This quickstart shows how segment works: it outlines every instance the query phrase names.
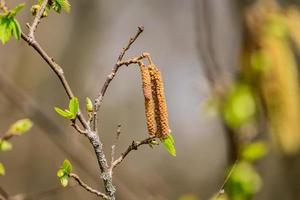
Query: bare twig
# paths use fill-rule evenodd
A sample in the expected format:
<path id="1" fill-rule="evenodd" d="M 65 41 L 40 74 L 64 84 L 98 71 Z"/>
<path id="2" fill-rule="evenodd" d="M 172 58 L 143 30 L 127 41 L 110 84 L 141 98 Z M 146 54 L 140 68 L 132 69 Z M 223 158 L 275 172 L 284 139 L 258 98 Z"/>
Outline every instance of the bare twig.
<path id="1" fill-rule="evenodd" d="M 132 64 L 139 64 L 143 58 L 144 59 L 146 56 L 144 52 L 143 54 L 137 57 L 134 57 L 128 60 L 123 60 L 119 62 L 118 63 L 119 67 L 124 66 L 122 65 L 128 66 Z"/>
<path id="2" fill-rule="evenodd" d="M 13 134 L 8 131 L 1 137 L 0 136 L 0 141 L 2 141 L 6 140 L 6 141 L 11 139 L 13 137 L 18 135 Z"/>
<path id="3" fill-rule="evenodd" d="M 144 27 L 138 27 L 138 30 L 134 37 L 130 38 L 129 42 L 128 43 L 122 50 L 119 56 L 118 57 L 117 61 L 111 72 L 107 77 L 105 83 L 104 83 L 100 92 L 95 100 L 94 109 L 94 118 L 96 114 L 96 113 L 99 109 L 103 100 L 103 98 L 110 83 L 112 81 L 121 65 L 120 64 L 126 52 L 136 40 L 139 36 L 144 30 Z"/>
<path id="4" fill-rule="evenodd" d="M 7 200 L 8 199 L 8 195 L 6 191 L 0 186 L 0 200 Z"/>
<path id="5" fill-rule="evenodd" d="M 92 188 L 82 181 L 79 176 L 73 173 L 71 173 L 70 172 L 69 177 L 73 178 L 76 182 L 86 190 L 89 192 L 101 197 L 104 199 L 110 199 L 110 197 L 103 193 L 97 190 Z"/>
<path id="6" fill-rule="evenodd" d="M 40 22 L 42 16 L 45 10 L 49 0 L 43 0 L 43 1 L 40 8 L 37 13 L 31 26 L 30 25 L 29 33 L 28 35 L 31 41 L 32 41 L 36 38 L 34 38 L 34 34 L 36 30 L 38 25 Z"/>
<path id="7" fill-rule="evenodd" d="M 72 128 L 73 126 L 75 130 L 79 133 L 85 135 L 87 134 L 87 131 L 86 130 L 82 130 L 76 123 L 77 122 L 72 122 L 71 124 Z"/>
<path id="8" fill-rule="evenodd" d="M 113 162 L 110 168 L 111 171 L 121 163 L 129 153 L 133 150 L 137 150 L 139 146 L 146 144 L 150 144 L 154 139 L 155 141 L 155 136 L 151 137 L 150 137 L 143 140 L 139 142 L 133 141 L 131 145 L 129 145 L 129 146 L 124 153 L 122 153 L 120 157 Z"/>
<path id="9" fill-rule="evenodd" d="M 116 138 L 114 143 L 111 148 L 111 165 L 112 165 L 114 161 L 115 149 L 121 133 L 121 124 L 118 124 L 117 130 L 116 133 Z"/>
<path id="10" fill-rule="evenodd" d="M 216 199 L 222 195 L 222 193 L 223 195 L 225 191 L 224 190 L 226 184 L 231 176 L 237 165 L 239 161 L 240 160 L 236 160 L 230 170 L 221 186 L 219 190 L 217 196 L 216 194 Z"/>

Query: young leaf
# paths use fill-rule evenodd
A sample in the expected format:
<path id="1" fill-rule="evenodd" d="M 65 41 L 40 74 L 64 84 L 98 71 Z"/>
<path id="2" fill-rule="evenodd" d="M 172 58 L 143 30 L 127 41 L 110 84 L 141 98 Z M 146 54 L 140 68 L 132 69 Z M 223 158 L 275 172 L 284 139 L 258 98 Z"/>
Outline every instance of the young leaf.
<path id="1" fill-rule="evenodd" d="M 79 105 L 78 98 L 74 97 L 69 101 L 69 110 L 71 114 L 72 112 L 73 117 L 72 115 L 72 119 L 75 119 L 77 115 L 79 109 Z"/>
<path id="2" fill-rule="evenodd" d="M 8 151 L 12 149 L 12 144 L 4 140 L 0 140 L 0 151 Z"/>
<path id="3" fill-rule="evenodd" d="M 18 5 L 13 9 L 11 10 L 9 15 L 12 17 L 15 17 L 17 13 L 21 11 L 25 5 L 26 4 L 22 3 Z"/>
<path id="4" fill-rule="evenodd" d="M 60 168 L 57 172 L 57 176 L 60 178 L 64 176 L 64 171 L 61 169 Z"/>
<path id="5" fill-rule="evenodd" d="M 18 21 L 14 18 L 13 18 L 11 23 L 12 29 L 12 33 L 14 37 L 18 40 L 20 40 L 21 36 L 21 27 Z"/>
<path id="6" fill-rule="evenodd" d="M 161 139 L 161 143 L 162 142 L 164 146 L 167 150 L 172 156 L 176 156 L 176 150 L 174 144 L 174 140 L 170 132 L 169 135 L 165 138 Z"/>
<path id="7" fill-rule="evenodd" d="M 9 130 L 9 133 L 16 135 L 21 135 L 25 133 L 30 130 L 33 125 L 32 121 L 30 119 L 24 118 L 26 119 L 22 119 L 17 121 L 13 124 L 11 126 Z"/>
<path id="8" fill-rule="evenodd" d="M 86 97 L 86 108 L 87 112 L 93 112 L 93 104 L 90 98 L 88 97 Z"/>
<path id="9" fill-rule="evenodd" d="M 0 175 L 5 175 L 5 169 L 4 165 L 0 162 Z"/>
<path id="10" fill-rule="evenodd" d="M 0 39 L 3 44 L 5 44 L 8 42 L 12 35 L 18 40 L 21 38 L 21 29 L 20 25 L 17 20 L 13 17 L 12 18 L 11 13 L 7 14 L 9 15 L 0 15 Z"/>
<path id="11" fill-rule="evenodd" d="M 72 171 L 72 165 L 69 160 L 66 159 L 61 166 L 57 172 L 57 176 L 60 177 L 62 177 L 66 175 L 68 176 Z"/>
<path id="12" fill-rule="evenodd" d="M 61 183 L 63 187 L 66 187 L 68 184 L 68 177 L 69 175 L 72 171 L 72 165 L 69 160 L 66 159 L 61 166 L 57 172 L 57 176 L 58 176 Z"/>
<path id="13" fill-rule="evenodd" d="M 69 13 L 71 9 L 71 6 L 68 0 L 56 0 L 55 2 L 60 5 L 60 6 L 65 12 Z"/>
<path id="14" fill-rule="evenodd" d="M 11 36 L 12 32 L 12 26 L 10 25 L 11 21 L 11 19 L 6 16 L 0 16 L 0 39 L 2 43 L 2 44 L 6 44 L 9 40 Z"/>
<path id="15" fill-rule="evenodd" d="M 52 9 L 58 13 L 61 13 L 61 8 L 62 8 L 60 4 L 56 1 L 53 1 L 51 7 Z"/>
<path id="16" fill-rule="evenodd" d="M 57 113 L 63 117 L 68 119 L 72 119 L 73 117 L 73 115 L 70 111 L 66 110 L 65 111 L 57 107 L 54 108 Z"/>
<path id="17" fill-rule="evenodd" d="M 69 175 L 72 171 L 72 165 L 69 160 L 65 159 L 67 160 L 64 160 L 63 165 L 62 163 L 61 169 L 64 171 L 65 175 Z"/>
<path id="18" fill-rule="evenodd" d="M 64 176 L 60 178 L 61 185 L 64 187 L 66 187 L 68 184 L 68 176 Z"/>

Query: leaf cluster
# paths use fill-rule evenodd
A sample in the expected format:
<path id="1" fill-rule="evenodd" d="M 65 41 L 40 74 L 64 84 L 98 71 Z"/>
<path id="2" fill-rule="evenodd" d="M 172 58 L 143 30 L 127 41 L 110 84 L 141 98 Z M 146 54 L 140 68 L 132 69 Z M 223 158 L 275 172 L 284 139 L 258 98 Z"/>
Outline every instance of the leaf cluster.
<path id="1" fill-rule="evenodd" d="M 9 137 L 16 136 L 20 136 L 27 132 L 32 128 L 33 124 L 33 123 L 30 119 L 26 118 L 25 119 L 21 119 L 12 124 L 7 132 L 4 136 L 3 138 L 7 137 L 8 135 Z M 3 151 L 3 152 L 8 151 L 10 151 L 12 148 L 13 147 L 11 143 L 6 140 L 8 139 L 0 139 L 0 152 Z M 5 169 L 4 165 L 0 162 L 0 175 L 5 175 Z"/>
<path id="2" fill-rule="evenodd" d="M 69 177 L 69 176 L 72 171 L 72 167 L 73 169 L 72 165 L 69 160 L 66 159 L 61 166 L 57 172 L 57 175 L 60 181 L 62 186 L 65 187 L 68 185 Z"/>
<path id="3" fill-rule="evenodd" d="M 6 11 L 5 12 L 0 14 L 0 39 L 2 43 L 2 44 L 6 44 L 10 39 L 12 36 L 16 38 L 18 40 L 20 40 L 21 36 L 21 27 L 19 23 L 16 18 L 15 18 L 18 12 L 20 12 L 25 5 L 26 4 L 19 4 L 19 5 L 14 8 L 14 9 Z"/>
<path id="4" fill-rule="evenodd" d="M 75 120 L 76 117 L 79 110 L 79 103 L 78 98 L 74 97 L 69 101 L 69 109 L 62 110 L 61 108 L 56 107 L 54 108 L 57 113 L 63 117 L 71 120 Z"/>

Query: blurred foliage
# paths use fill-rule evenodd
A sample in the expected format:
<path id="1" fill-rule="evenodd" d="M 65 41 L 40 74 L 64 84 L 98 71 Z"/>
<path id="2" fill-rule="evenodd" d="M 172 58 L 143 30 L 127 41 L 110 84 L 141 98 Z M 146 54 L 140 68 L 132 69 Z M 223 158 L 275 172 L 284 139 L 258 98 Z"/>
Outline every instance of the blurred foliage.
<path id="1" fill-rule="evenodd" d="M 230 198 L 228 199 L 235 200 L 247 200 L 251 199 L 256 192 L 258 192 L 261 187 L 262 183 L 262 181 L 260 177 L 251 164 L 245 161 L 242 161 L 237 164 L 231 174 L 225 187 L 226 192 Z"/>
<path id="2" fill-rule="evenodd" d="M 270 132 L 276 142 L 285 154 L 294 154 L 298 152 L 300 148 L 300 127 L 298 124 L 300 121 L 300 94 L 297 59 L 295 55 L 299 55 L 300 45 L 300 12 L 295 8 L 282 8 L 273 0 L 267 1 L 259 1 L 248 9 L 246 10 L 245 15 L 246 31 L 242 56 L 241 70 L 239 72 L 237 80 L 232 84 L 232 89 L 226 94 L 220 110 L 224 121 L 228 127 L 232 130 L 236 137 L 234 137 L 238 145 L 237 151 L 238 159 L 237 164 L 233 165 L 225 181 L 225 192 L 228 198 L 232 200 L 250 200 L 261 188 L 262 184 L 262 180 L 254 167 L 254 162 L 263 158 L 269 151 L 267 141 L 260 140 L 258 133 Z M 262 119 L 267 120 L 262 123 L 257 123 Z M 266 125 L 267 129 L 260 127 L 262 124 Z M 250 138 L 248 132 L 253 132 L 252 136 Z"/>
<path id="3" fill-rule="evenodd" d="M 256 87 L 260 98 L 263 103 L 269 123 L 268 131 L 273 135 L 274 140 L 281 148 L 284 153 L 291 154 L 297 153 L 300 148 L 300 127 L 298 124 L 300 120 L 300 101 L 298 69 L 294 48 L 292 41 L 299 47 L 300 42 L 300 30 L 298 25 L 300 20 L 299 11 L 294 8 L 282 8 L 274 1 L 263 1 L 249 9 L 246 13 L 246 26 L 248 34 L 245 40 L 242 70 L 242 76 Z"/>
<path id="4" fill-rule="evenodd" d="M 267 154 L 268 150 L 268 149 L 265 143 L 261 141 L 257 142 L 254 142 L 246 145 L 242 148 L 241 153 L 241 158 L 244 160 L 251 162 L 258 160 L 262 158 Z"/>
<path id="5" fill-rule="evenodd" d="M 5 140 L 0 140 L 0 151 L 10 151 L 12 148 L 12 144 L 9 142 Z"/>
<path id="6" fill-rule="evenodd" d="M 256 108 L 255 100 L 250 87 L 247 85 L 243 83 L 237 83 L 232 90 L 228 95 L 223 106 L 223 117 L 225 121 L 230 127 L 235 128 L 241 127 L 241 125 L 243 125 L 249 121 L 253 118 L 255 114 Z"/>
<path id="7" fill-rule="evenodd" d="M 31 129 L 33 125 L 32 121 L 31 120 L 26 118 L 27 119 L 22 119 L 17 121 L 13 124 L 10 126 L 12 127 L 10 127 L 8 132 L 14 135 L 21 135 L 25 133 Z"/>
<path id="8" fill-rule="evenodd" d="M 11 143 L 6 140 L 8 140 L 15 136 L 19 136 L 22 135 L 27 132 L 32 128 L 33 124 L 33 123 L 30 119 L 26 118 L 25 119 L 21 119 L 12 124 L 6 133 L 0 139 L 0 152 L 3 151 L 10 151 L 12 148 L 13 147 Z M 5 174 L 5 170 L 4 166 L 0 161 L 0 175 L 4 175 Z"/>
<path id="9" fill-rule="evenodd" d="M 5 169 L 4 165 L 0 162 L 0 176 L 3 175 L 5 175 Z"/>

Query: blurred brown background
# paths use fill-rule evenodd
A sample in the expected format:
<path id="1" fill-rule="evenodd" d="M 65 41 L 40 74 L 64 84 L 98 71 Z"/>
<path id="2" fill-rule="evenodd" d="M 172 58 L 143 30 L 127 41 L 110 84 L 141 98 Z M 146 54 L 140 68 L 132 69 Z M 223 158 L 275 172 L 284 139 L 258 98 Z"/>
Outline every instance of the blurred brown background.
<path id="1" fill-rule="evenodd" d="M 115 172 L 114 179 L 118 191 L 117 195 L 118 199 L 130 199 L 161 200 L 176 199 L 187 193 L 195 194 L 200 199 L 209 199 L 221 186 L 228 160 L 226 135 L 218 118 L 209 116 L 203 109 L 204 102 L 211 94 L 210 88 L 202 68 L 204 63 L 201 54 L 201 45 L 206 46 L 200 36 L 204 23 L 210 30 L 206 30 L 210 40 L 210 44 L 213 49 L 215 62 L 222 68 L 227 79 L 231 79 L 237 67 L 242 33 L 242 12 L 248 2 L 235 0 L 154 0 L 150 1 L 132 0 L 123 1 L 119 0 L 103 1 L 104 0 L 71 1 L 72 9 L 71 13 L 58 15 L 53 12 L 40 24 L 37 33 L 37 39 L 47 52 L 64 68 L 66 76 L 79 100 L 84 103 L 85 97 L 95 98 L 115 62 L 120 50 L 140 25 L 145 26 L 145 31 L 128 52 L 127 57 L 139 55 L 143 52 L 150 52 L 155 62 L 162 71 L 169 112 L 171 129 L 176 141 L 177 157 L 173 158 L 160 146 L 153 149 L 144 146 L 129 156 Z M 23 193 L 35 193 L 60 186 L 55 173 L 63 160 L 68 157 L 74 166 L 74 171 L 93 187 L 102 189 L 96 174 L 98 169 L 94 154 L 87 140 L 68 126 L 69 122 L 60 118 L 53 110 L 54 106 L 64 107 L 67 103 L 67 98 L 57 78 L 42 59 L 24 41 L 18 42 L 12 40 L 5 46 L 0 46 L 0 75 L 12 88 L 0 83 L 0 131 L 4 132 L 11 123 L 20 118 L 30 117 L 36 125 L 28 134 L 13 140 L 14 150 L 0 154 L 0 160 L 5 164 L 7 171 L 6 175 L 0 178 L 0 186 L 12 195 Z M 147 136 L 140 76 L 138 66 L 121 67 L 109 88 L 100 112 L 100 136 L 103 140 L 106 153 L 110 153 L 110 147 L 114 140 L 117 124 L 122 124 L 122 134 L 116 152 L 121 153 L 133 139 L 141 140 Z M 256 195 L 255 199 L 291 200 L 300 198 L 294 191 L 300 190 L 299 178 L 293 174 L 288 178 L 286 174 L 294 165 L 286 166 L 281 157 L 275 153 L 271 153 L 257 165 L 264 181 L 263 189 Z M 49 195 L 45 195 L 42 199 L 96 199 L 93 195 L 76 186 L 68 189 L 56 190 Z M 29 10 L 34 1 L 26 1 L 26 7 L 18 17 L 24 31 L 26 22 L 32 22 L 32 17 Z M 10 6 L 22 1 L 7 1 Z M 204 19 L 202 11 L 206 10 Z"/>

